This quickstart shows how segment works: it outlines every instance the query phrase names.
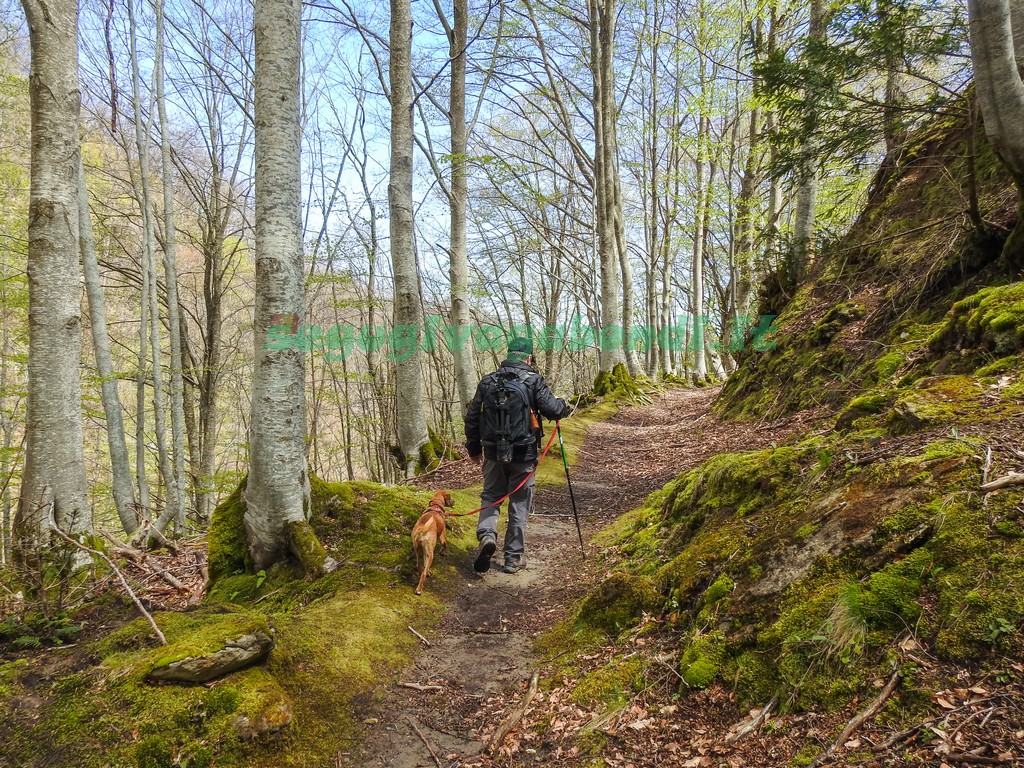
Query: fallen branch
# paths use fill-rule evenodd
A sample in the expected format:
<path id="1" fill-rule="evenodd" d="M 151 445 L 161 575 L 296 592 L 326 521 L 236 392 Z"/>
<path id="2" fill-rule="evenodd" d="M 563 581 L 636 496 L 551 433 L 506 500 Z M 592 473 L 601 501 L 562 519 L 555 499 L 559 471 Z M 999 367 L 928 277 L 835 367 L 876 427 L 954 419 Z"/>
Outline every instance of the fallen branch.
<path id="1" fill-rule="evenodd" d="M 489 739 L 484 751 L 488 754 L 493 754 L 500 746 L 508 734 L 522 719 L 528 707 L 538 690 L 539 678 L 539 672 L 535 671 L 530 681 L 526 695 L 523 701 L 498 727 Z"/>
<path id="2" fill-rule="evenodd" d="M 282 591 L 284 589 L 283 587 L 272 591 L 264 595 L 253 601 L 253 605 L 258 604 L 264 600 Z"/>
<path id="3" fill-rule="evenodd" d="M 725 738 L 725 744 L 730 745 L 736 743 L 752 733 L 756 732 L 778 704 L 778 696 L 773 697 L 749 723 L 745 723 L 734 732 Z"/>
<path id="4" fill-rule="evenodd" d="M 1014 762 L 1015 758 L 988 757 L 970 754 L 971 753 L 951 753 L 946 756 L 947 761 L 981 765 L 1000 765 Z"/>
<path id="5" fill-rule="evenodd" d="M 406 682 L 399 682 L 397 686 L 419 691 L 444 691 L 443 687 L 438 685 L 424 685 L 416 683 Z"/>
<path id="6" fill-rule="evenodd" d="M 1007 487 L 1024 484 L 1024 473 L 1012 472 L 1007 475 L 984 484 L 980 485 L 980 490 L 987 493 Z"/>
<path id="7" fill-rule="evenodd" d="M 843 745 L 855 731 L 867 721 L 875 716 L 895 689 L 901 677 L 900 671 L 896 670 L 877 697 L 863 710 L 849 721 L 839 736 L 827 750 L 821 754 L 810 764 L 810 768 L 817 768 L 830 758 L 837 748 Z"/>
<path id="8" fill-rule="evenodd" d="M 443 768 L 443 766 L 435 751 L 425 736 L 416 724 L 414 720 L 411 716 L 407 716 L 407 719 L 416 733 L 428 750 L 431 756 L 439 768 Z"/>
<path id="9" fill-rule="evenodd" d="M 107 555 L 100 551 L 84 545 L 62 531 L 54 524 L 51 528 L 58 536 L 78 549 L 103 560 L 111 568 L 138 609 L 147 620 L 153 630 L 161 645 L 166 645 L 167 641 L 152 616 L 145 608 L 130 586 L 124 575 Z"/>
<path id="10" fill-rule="evenodd" d="M 432 645 L 422 634 L 415 630 L 412 626 L 408 626 L 409 631 L 413 633 L 426 647 L 432 647 Z"/>

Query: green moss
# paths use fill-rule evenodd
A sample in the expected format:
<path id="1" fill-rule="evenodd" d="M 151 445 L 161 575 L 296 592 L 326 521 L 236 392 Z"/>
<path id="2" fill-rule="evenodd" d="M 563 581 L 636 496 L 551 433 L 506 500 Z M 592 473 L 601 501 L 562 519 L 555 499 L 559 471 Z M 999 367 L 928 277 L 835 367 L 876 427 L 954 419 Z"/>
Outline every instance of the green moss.
<path id="1" fill-rule="evenodd" d="M 808 335 L 808 343 L 814 346 L 819 346 L 827 344 L 848 324 L 863 317 L 865 312 L 864 305 L 854 301 L 846 301 L 835 305 L 828 310 L 824 316 L 811 330 Z"/>
<path id="2" fill-rule="evenodd" d="M 579 680 L 572 693 L 572 702 L 585 707 L 593 707 L 600 704 L 613 706 L 626 703 L 634 693 L 644 689 L 645 661 L 640 655 L 632 655 L 627 658 L 615 658 L 608 664 L 588 673 Z"/>
<path id="3" fill-rule="evenodd" d="M 135 747 L 135 757 L 137 768 L 173 768 L 175 764 L 172 745 L 163 737 L 154 735 L 145 738 Z"/>
<path id="4" fill-rule="evenodd" d="M 595 395 L 603 397 L 632 402 L 640 402 L 648 399 L 643 390 L 629 374 L 624 363 L 615 364 L 611 372 L 600 371 L 595 378 L 593 389 Z"/>
<path id="5" fill-rule="evenodd" d="M 715 581 L 705 592 L 703 596 L 704 604 L 708 606 L 714 605 L 725 597 L 732 593 L 735 588 L 735 582 L 726 574 L 721 574 Z"/>
<path id="6" fill-rule="evenodd" d="M 328 554 L 307 521 L 292 521 L 285 524 L 292 551 L 301 565 L 307 578 L 316 578 L 323 574 L 323 568 Z"/>
<path id="7" fill-rule="evenodd" d="M 649 579 L 622 573 L 615 573 L 604 581 L 588 595 L 582 604 L 577 615 L 578 621 L 598 629 L 613 637 L 637 622 L 643 613 L 656 610 L 664 601 Z"/>
<path id="8" fill-rule="evenodd" d="M 874 363 L 875 380 L 878 382 L 884 382 L 889 380 L 907 363 L 907 356 L 905 351 L 901 350 L 894 350 L 878 358 Z"/>
<path id="9" fill-rule="evenodd" d="M 428 439 L 419 449 L 415 470 L 417 474 L 421 474 L 433 470 L 445 460 L 458 460 L 460 456 L 456 448 L 449 443 L 434 427 L 428 426 Z"/>
<path id="10" fill-rule="evenodd" d="M 1024 538 L 1024 529 L 1015 521 L 999 521 L 994 524 L 993 529 L 1002 537 L 1013 540 Z"/>
<path id="11" fill-rule="evenodd" d="M 997 376 L 1005 374 L 1018 372 L 1024 369 L 1024 358 L 1020 355 L 1002 357 L 977 369 L 973 374 L 978 377 L 984 377 Z"/>
<path id="12" fill-rule="evenodd" d="M 680 663 L 680 673 L 686 685 L 691 687 L 702 688 L 707 688 L 716 677 L 725 659 L 725 635 L 718 631 L 707 634 L 697 635 L 692 638 L 682 656 Z"/>
<path id="13" fill-rule="evenodd" d="M 724 679 L 734 679 L 736 683 L 736 693 L 740 700 L 748 704 L 764 705 L 773 696 L 777 693 L 782 683 L 774 659 L 768 657 L 768 653 L 752 649 L 743 652 L 726 664 L 723 674 Z"/>
<path id="14" fill-rule="evenodd" d="M 954 304 L 945 325 L 937 335 L 932 343 L 933 348 L 939 351 L 949 349 L 978 349 L 994 354 L 1008 356 L 1024 349 L 1024 281 L 1000 286 L 989 286 Z"/>
<path id="15" fill-rule="evenodd" d="M 852 399 L 840 413 L 836 420 L 836 429 L 841 430 L 847 430 L 859 419 L 882 412 L 889 408 L 893 400 L 893 393 L 883 392 L 874 392 Z"/>
<path id="16" fill-rule="evenodd" d="M 215 508 L 207 537 L 210 580 L 214 581 L 223 576 L 252 570 L 252 562 L 248 548 L 243 521 L 245 512 L 243 496 L 248 477 L 244 477 L 232 494 Z"/>

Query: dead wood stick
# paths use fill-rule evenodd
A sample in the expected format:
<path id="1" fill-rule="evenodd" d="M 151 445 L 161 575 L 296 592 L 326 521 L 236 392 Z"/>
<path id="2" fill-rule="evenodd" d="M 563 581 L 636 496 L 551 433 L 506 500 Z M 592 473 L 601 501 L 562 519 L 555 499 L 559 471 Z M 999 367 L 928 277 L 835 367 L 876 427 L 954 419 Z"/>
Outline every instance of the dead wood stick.
<path id="1" fill-rule="evenodd" d="M 522 719 L 530 703 L 537 692 L 539 681 L 539 672 L 535 671 L 531 678 L 526 695 L 523 701 L 498 727 L 489 739 L 484 751 L 488 754 L 493 754 L 500 746 L 508 734 Z"/>
<path id="2" fill-rule="evenodd" d="M 166 645 L 167 641 L 152 616 L 145 608 L 128 583 L 126 578 L 113 562 L 105 553 L 82 544 L 62 531 L 54 524 L 51 528 L 59 537 L 81 550 L 95 557 L 101 558 L 111 568 L 138 609 L 147 620 L 157 637 L 161 645 Z"/>
<path id="3" fill-rule="evenodd" d="M 867 721 L 875 716 L 895 689 L 901 677 L 900 671 L 896 670 L 877 697 L 863 710 L 850 720 L 839 736 L 827 750 L 821 754 L 810 764 L 810 768 L 817 768 L 830 758 L 837 748 L 843 745 L 851 735 Z"/>
<path id="4" fill-rule="evenodd" d="M 432 644 L 420 633 L 411 626 L 408 626 L 409 631 L 413 634 L 427 647 L 432 647 Z"/>
<path id="5" fill-rule="evenodd" d="M 147 553 L 123 544 L 106 531 L 103 535 L 111 544 L 109 551 L 115 554 L 125 557 L 137 565 L 147 565 L 168 584 L 178 590 L 185 592 L 190 591 L 182 582 L 161 566 L 149 559 Z"/>
<path id="6" fill-rule="evenodd" d="M 168 571 L 149 559 L 144 559 L 145 564 L 147 565 L 168 584 L 178 590 L 184 592 L 191 591 L 179 580 Z"/>
<path id="7" fill-rule="evenodd" d="M 255 600 L 252 604 L 255 605 L 272 596 L 282 591 L 284 589 L 283 587 L 272 591 L 262 596 Z"/>
<path id="8" fill-rule="evenodd" d="M 730 745 L 736 743 L 752 733 L 756 732 L 767 718 L 778 703 L 778 696 L 775 696 L 764 706 L 757 716 L 753 718 L 750 722 L 743 725 L 725 739 L 725 744 Z"/>
<path id="9" fill-rule="evenodd" d="M 444 691 L 443 687 L 438 685 L 426 685 L 408 682 L 399 682 L 397 686 L 420 691 Z"/>
<path id="10" fill-rule="evenodd" d="M 407 719 L 414 730 L 426 747 L 438 767 L 439 768 L 443 768 L 443 766 L 435 751 L 425 736 L 419 728 L 414 720 L 411 716 L 407 716 Z"/>
<path id="11" fill-rule="evenodd" d="M 1012 472 L 1007 475 L 983 484 L 979 487 L 982 492 L 990 492 L 1007 487 L 1024 484 L 1024 473 Z"/>
<path id="12" fill-rule="evenodd" d="M 1002 765 L 1010 762 L 1016 758 L 1005 759 L 997 757 L 988 757 L 970 754 L 971 753 L 951 753 L 945 757 L 948 761 L 982 765 Z"/>

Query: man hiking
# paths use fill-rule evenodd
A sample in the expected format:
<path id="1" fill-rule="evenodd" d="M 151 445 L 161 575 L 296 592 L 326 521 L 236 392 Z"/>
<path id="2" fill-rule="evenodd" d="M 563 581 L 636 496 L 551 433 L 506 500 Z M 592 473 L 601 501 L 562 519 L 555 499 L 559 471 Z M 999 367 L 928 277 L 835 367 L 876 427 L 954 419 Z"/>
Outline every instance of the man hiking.
<path id="1" fill-rule="evenodd" d="M 491 557 L 495 553 L 500 505 L 494 503 L 510 493 L 508 522 L 504 543 L 504 572 L 511 574 L 525 568 L 525 537 L 528 512 L 533 494 L 535 476 L 531 476 L 519 489 L 515 490 L 537 465 L 543 431 L 537 414 L 553 421 L 567 417 L 571 409 L 565 401 L 554 396 L 543 377 L 535 371 L 532 343 L 528 338 L 517 337 L 510 342 L 507 357 L 498 370 L 482 378 L 464 417 L 467 449 L 473 462 L 482 465 L 484 483 L 477 532 L 479 547 L 474 565 L 475 571 L 483 573 L 489 570 Z"/>

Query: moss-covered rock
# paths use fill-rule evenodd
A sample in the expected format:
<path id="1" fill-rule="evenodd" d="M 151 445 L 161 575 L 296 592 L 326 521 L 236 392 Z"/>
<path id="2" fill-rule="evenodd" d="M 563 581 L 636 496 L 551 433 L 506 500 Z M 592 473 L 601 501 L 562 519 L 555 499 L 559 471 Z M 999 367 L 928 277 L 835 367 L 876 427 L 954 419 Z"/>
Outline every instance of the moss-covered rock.
<path id="1" fill-rule="evenodd" d="M 681 658 L 679 671 L 686 685 L 695 688 L 707 688 L 718 674 L 725 659 L 725 636 L 718 631 L 707 634 L 696 635 L 690 641 Z"/>
<path id="2" fill-rule="evenodd" d="M 578 620 L 601 630 L 610 636 L 615 636 L 637 622 L 644 612 L 654 612 L 664 603 L 663 597 L 657 592 L 649 579 L 624 573 L 616 573 L 606 579 L 588 595 L 581 605 L 578 615 Z"/>

